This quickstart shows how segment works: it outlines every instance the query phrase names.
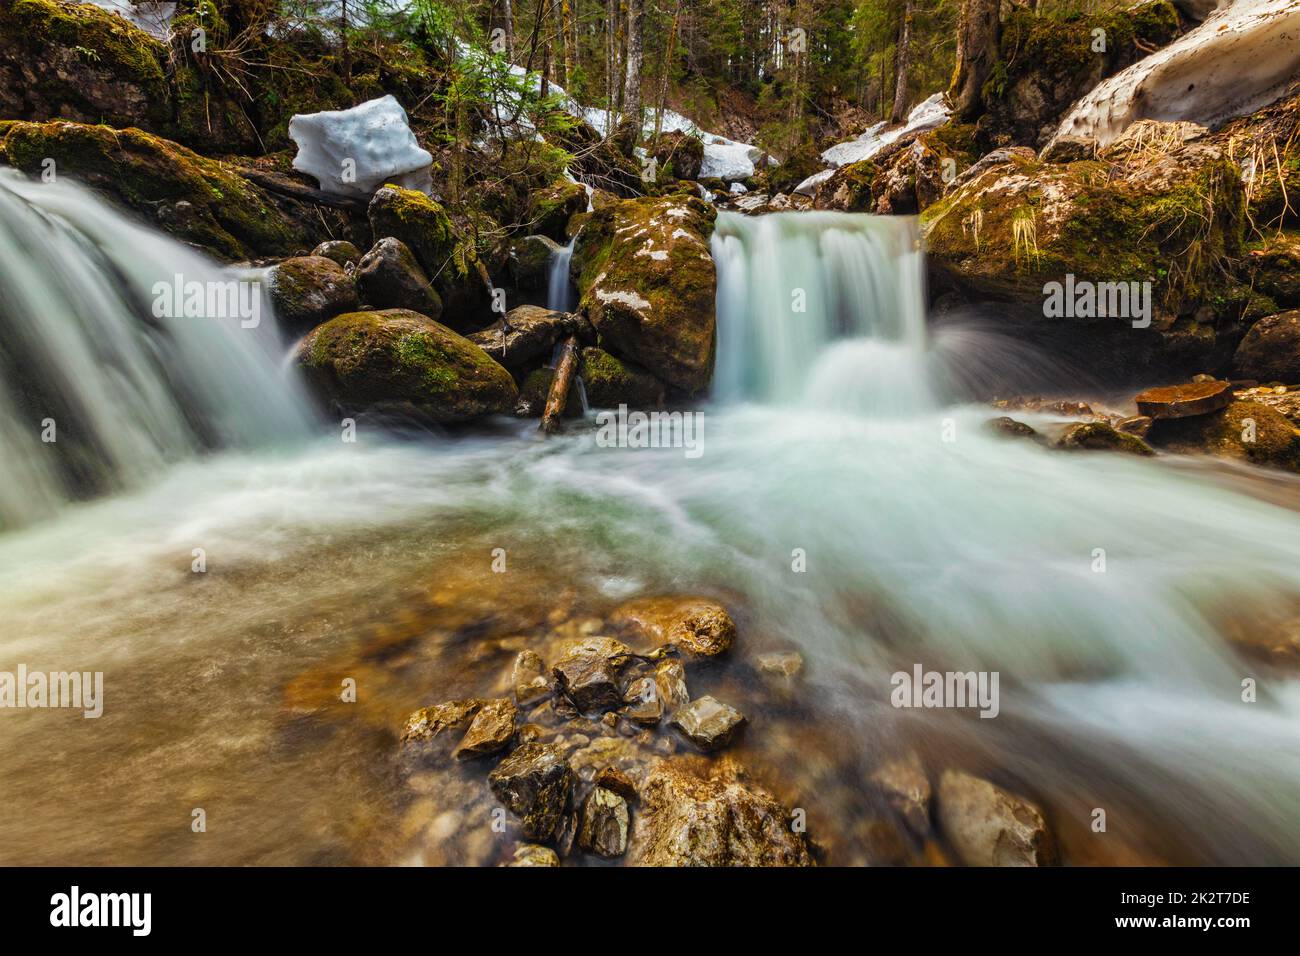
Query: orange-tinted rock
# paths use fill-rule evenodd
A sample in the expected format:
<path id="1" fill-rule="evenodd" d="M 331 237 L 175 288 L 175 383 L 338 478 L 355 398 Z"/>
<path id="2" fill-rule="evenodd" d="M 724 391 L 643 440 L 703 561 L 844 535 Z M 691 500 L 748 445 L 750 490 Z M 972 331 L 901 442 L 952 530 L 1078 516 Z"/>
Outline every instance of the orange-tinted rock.
<path id="1" fill-rule="evenodd" d="M 1232 400 L 1232 387 L 1227 381 L 1213 381 L 1180 385 L 1159 387 L 1146 390 L 1135 397 L 1139 414 L 1156 419 L 1185 418 L 1208 414 L 1226 407 Z"/>

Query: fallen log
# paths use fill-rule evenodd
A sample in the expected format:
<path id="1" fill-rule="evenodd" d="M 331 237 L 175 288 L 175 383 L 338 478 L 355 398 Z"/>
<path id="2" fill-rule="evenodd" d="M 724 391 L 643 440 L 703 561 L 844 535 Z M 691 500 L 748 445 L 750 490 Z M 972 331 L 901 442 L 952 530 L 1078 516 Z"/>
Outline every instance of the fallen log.
<path id="1" fill-rule="evenodd" d="M 569 393 L 577 373 L 580 359 L 577 337 L 571 334 L 560 345 L 560 356 L 551 385 L 541 424 L 541 430 L 549 435 L 558 429 L 560 421 L 567 405 Z"/>
<path id="2" fill-rule="evenodd" d="M 367 207 L 364 201 L 356 198 L 333 195 L 317 189 L 296 183 L 284 176 L 249 167 L 239 167 L 237 171 L 241 176 L 266 190 L 288 198 L 324 206 L 364 213 Z"/>

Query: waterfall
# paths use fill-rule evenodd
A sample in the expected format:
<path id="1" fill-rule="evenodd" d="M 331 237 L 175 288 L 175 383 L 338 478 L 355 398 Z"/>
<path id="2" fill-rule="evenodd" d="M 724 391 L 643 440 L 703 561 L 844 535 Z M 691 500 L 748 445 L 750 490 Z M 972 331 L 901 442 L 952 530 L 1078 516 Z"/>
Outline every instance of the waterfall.
<path id="1" fill-rule="evenodd" d="M 570 265 L 576 237 L 565 246 L 556 251 L 552 256 L 548 280 L 547 308 L 554 311 L 572 312 L 576 305 L 576 295 L 570 275 Z"/>
<path id="2" fill-rule="evenodd" d="M 722 401 L 753 400 L 783 404 L 843 405 L 861 411 L 903 411 L 931 405 L 927 371 L 923 256 L 915 220 L 899 217 L 877 217 L 828 212 L 776 214 L 756 217 L 724 212 L 718 218 L 711 246 L 718 273 L 718 354 L 713 395 Z"/>
<path id="3" fill-rule="evenodd" d="M 22 525 L 50 514 L 65 501 L 133 486 L 165 465 L 207 448 L 258 446 L 307 433 L 312 415 L 301 386 L 282 362 L 284 350 L 258 273 L 220 267 L 188 247 L 127 220 L 82 187 L 65 183 L 42 183 L 0 169 L 0 443 L 0 529 Z"/>

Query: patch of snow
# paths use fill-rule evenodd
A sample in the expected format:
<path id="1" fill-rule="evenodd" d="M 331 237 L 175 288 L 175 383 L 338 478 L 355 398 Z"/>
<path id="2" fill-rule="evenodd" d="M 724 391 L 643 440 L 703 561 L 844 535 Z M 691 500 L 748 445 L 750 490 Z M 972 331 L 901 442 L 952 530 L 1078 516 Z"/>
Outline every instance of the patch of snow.
<path id="1" fill-rule="evenodd" d="M 145 2 L 134 4 L 124 0 L 87 0 L 94 5 L 117 14 L 156 39 L 165 40 L 169 37 L 176 6 L 176 2 Z"/>
<path id="2" fill-rule="evenodd" d="M 594 293 L 601 303 L 616 302 L 625 305 L 639 312 L 649 308 L 651 303 L 634 292 L 612 291 L 607 291 L 597 288 Z"/>
<path id="3" fill-rule="evenodd" d="M 1210 14 L 1202 24 L 1165 47 L 1098 85 L 1074 106 L 1055 134 L 1089 136 L 1102 145 L 1110 143 L 1132 123 L 1142 118 L 1163 121 L 1186 120 L 1210 127 L 1262 108 L 1280 96 L 1291 81 L 1300 76 L 1300 0 L 1235 0 L 1231 5 Z"/>
<path id="4" fill-rule="evenodd" d="M 734 195 L 742 195 L 748 192 L 748 189 L 741 182 L 733 182 L 730 186 L 729 192 Z"/>
<path id="5" fill-rule="evenodd" d="M 951 114 L 944 93 L 936 93 L 915 107 L 902 125 L 891 127 L 882 122 L 871 127 L 855 139 L 832 146 L 821 154 L 823 161 L 834 168 L 871 158 L 889 145 L 906 135 L 935 128 L 945 123 Z"/>
<path id="6" fill-rule="evenodd" d="M 367 197 L 387 181 L 430 193 L 432 188 L 430 171 L 432 155 L 420 147 L 409 125 L 406 112 L 391 94 L 346 110 L 294 115 L 287 130 L 299 149 L 292 167 L 317 179 L 323 191 L 339 195 Z"/>
<path id="7" fill-rule="evenodd" d="M 812 196 L 815 192 L 817 187 L 830 178 L 836 172 L 836 167 L 833 167 L 820 171 L 808 177 L 795 187 L 795 194 L 808 196 Z"/>

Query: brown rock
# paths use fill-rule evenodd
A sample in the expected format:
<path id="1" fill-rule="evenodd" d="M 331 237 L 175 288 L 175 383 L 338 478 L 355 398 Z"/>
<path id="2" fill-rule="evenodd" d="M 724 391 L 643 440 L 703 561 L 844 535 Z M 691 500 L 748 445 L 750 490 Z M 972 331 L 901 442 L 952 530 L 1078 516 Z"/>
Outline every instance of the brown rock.
<path id="1" fill-rule="evenodd" d="M 522 820 L 522 831 L 527 839 L 545 842 L 554 836 L 567 807 L 575 775 L 557 746 L 537 743 L 527 743 L 518 748 L 503 760 L 489 775 L 489 784 L 494 794 Z"/>
<path id="2" fill-rule="evenodd" d="M 629 865 L 652 866 L 808 866 L 813 864 L 804 835 L 792 828 L 792 814 L 764 790 L 748 781 L 742 769 L 727 757 L 709 768 L 694 760 L 662 760 L 651 769 L 641 790 L 641 804 L 633 822 L 627 857 Z"/>
<path id="3" fill-rule="evenodd" d="M 1300 383 L 1300 309 L 1262 318 L 1251 327 L 1238 346 L 1234 359 L 1234 366 L 1239 376 L 1265 382 L 1277 381 L 1289 384 Z"/>
<path id="4" fill-rule="evenodd" d="M 1153 388 L 1142 392 L 1135 398 L 1139 413 L 1154 419 L 1173 419 L 1204 415 L 1226 407 L 1232 400 L 1232 389 L 1229 383 L 1223 380 Z"/>
<path id="5" fill-rule="evenodd" d="M 653 643 L 668 643 L 694 659 L 711 658 L 726 652 L 735 641 L 736 627 L 726 609 L 717 602 L 706 598 L 686 597 L 641 598 L 617 608 L 611 617 L 613 623 L 629 628 Z"/>
<path id="6" fill-rule="evenodd" d="M 533 651 L 525 650 L 518 654 L 512 672 L 511 683 L 517 703 L 522 707 L 531 705 L 550 695 L 552 691 L 546 676 L 545 664 L 540 656 Z"/>
<path id="7" fill-rule="evenodd" d="M 629 825 L 629 811 L 626 799 L 620 794 L 601 786 L 595 786 L 583 804 L 577 836 L 577 843 L 583 849 L 602 857 L 611 858 L 620 856 L 626 851 Z"/>
<path id="8" fill-rule="evenodd" d="M 1055 447 L 1067 450 L 1113 451 L 1149 457 L 1155 453 L 1143 440 L 1135 435 L 1119 431 L 1107 422 L 1096 421 L 1075 424 L 1068 427 L 1057 441 Z"/>
<path id="9" fill-rule="evenodd" d="M 922 837 L 927 835 L 931 828 L 930 816 L 931 784 L 918 756 L 910 751 L 907 755 L 887 761 L 872 774 L 871 779 L 882 791 L 913 832 Z"/>
<path id="10" fill-rule="evenodd" d="M 631 649 L 619 641 L 605 637 L 594 637 L 571 643 L 566 649 L 565 657 L 552 668 L 559 690 L 581 711 L 605 710 L 617 708 L 623 704 L 621 677 L 631 657 Z"/>
<path id="11" fill-rule="evenodd" d="M 513 862 L 506 864 L 511 867 L 560 867 L 560 860 L 555 851 L 547 847 L 536 844 L 520 844 L 515 849 Z"/>
<path id="12" fill-rule="evenodd" d="M 281 328 L 290 334 L 300 334 L 339 314 L 356 310 L 360 303 L 353 279 L 333 260 L 319 256 L 304 256 L 285 259 L 270 270 L 269 277 L 270 296 Z"/>
<path id="13" fill-rule="evenodd" d="M 466 728 L 484 703 L 483 699 L 473 698 L 442 703 L 416 711 L 407 720 L 401 736 L 402 748 L 409 747 L 430 752 L 441 750 L 445 752 L 451 750 L 451 739 L 456 732 Z"/>
<path id="14" fill-rule="evenodd" d="M 626 773 L 612 766 L 607 766 L 600 772 L 595 781 L 596 785 L 612 791 L 622 796 L 630 803 L 635 802 L 637 798 L 636 786 Z"/>
<path id="15" fill-rule="evenodd" d="M 630 721 L 643 726 L 653 726 L 659 723 L 664 713 L 664 706 L 654 679 L 650 676 L 635 679 L 629 686 L 623 698 L 627 705 L 622 712 Z"/>
<path id="16" fill-rule="evenodd" d="M 963 863 L 970 866 L 1043 866 L 1056 863 L 1056 847 L 1041 810 L 1028 800 L 1004 790 L 985 780 L 960 771 L 948 770 L 940 778 L 937 807 L 939 824 Z"/>
<path id="17" fill-rule="evenodd" d="M 479 709 L 455 753 L 455 757 L 462 760 L 493 754 L 505 748 L 515 733 L 517 710 L 513 702 L 506 698 L 486 700 Z"/>
<path id="18" fill-rule="evenodd" d="M 672 658 L 660 661 L 656 666 L 654 678 L 659 698 L 667 708 L 674 710 L 688 706 L 690 702 L 689 692 L 686 684 L 684 667 L 680 661 Z"/>
<path id="19" fill-rule="evenodd" d="M 1147 436 L 1154 446 L 1170 452 L 1192 454 L 1213 454 L 1221 457 L 1245 460 L 1258 465 L 1300 471 L 1300 433 L 1282 413 L 1263 404 L 1252 402 L 1236 401 L 1224 409 L 1207 415 L 1184 419 L 1155 421 Z"/>
<path id="20" fill-rule="evenodd" d="M 691 742 L 706 752 L 716 751 L 728 745 L 745 721 L 744 716 L 728 705 L 707 695 L 697 699 L 674 715 L 673 722 Z"/>

